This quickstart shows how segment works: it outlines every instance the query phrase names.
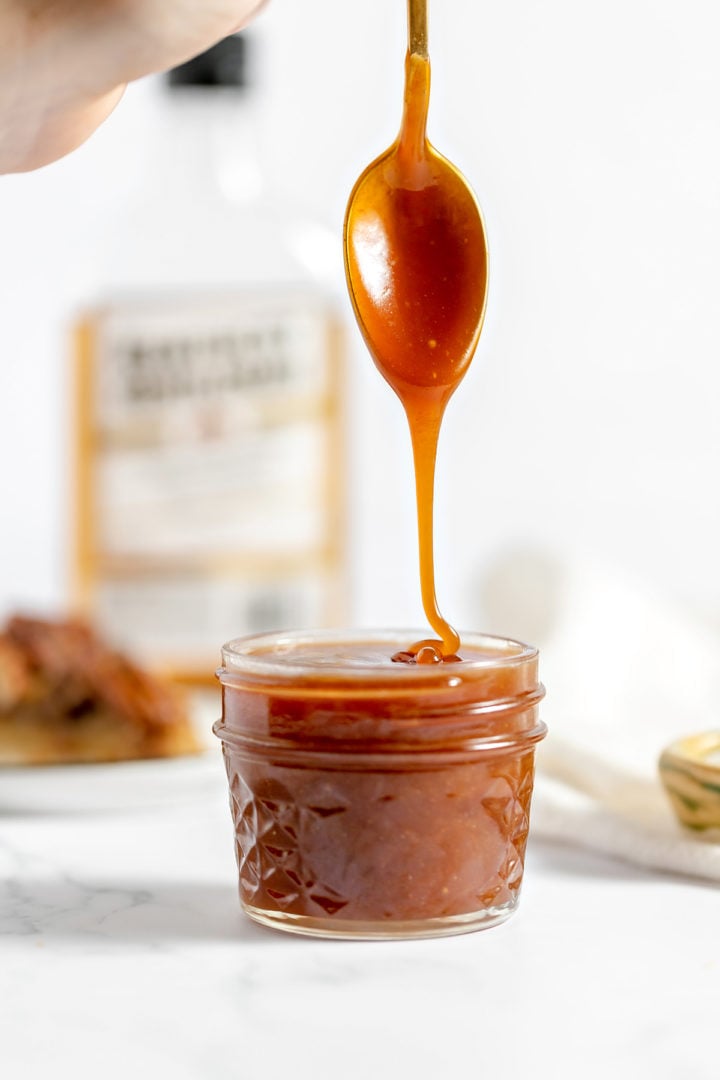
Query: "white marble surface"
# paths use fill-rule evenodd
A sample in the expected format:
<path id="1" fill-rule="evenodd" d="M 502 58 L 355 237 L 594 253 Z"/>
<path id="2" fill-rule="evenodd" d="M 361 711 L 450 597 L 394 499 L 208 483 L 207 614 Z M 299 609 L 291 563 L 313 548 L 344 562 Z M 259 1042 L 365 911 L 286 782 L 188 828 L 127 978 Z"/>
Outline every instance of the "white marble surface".
<path id="1" fill-rule="evenodd" d="M 400 1077 L 542 1078 L 709 1080 L 718 1076 L 718 1018 L 720 1014 L 720 894 L 716 887 L 640 870 L 580 852 L 531 841 L 521 908 L 507 924 L 484 932 L 444 940 L 398 943 L 326 942 L 284 935 L 254 925 L 242 916 L 237 905 L 229 814 L 219 758 L 216 780 L 179 792 L 178 804 L 70 814 L 2 814 L 0 820 L 0 1075 L 9 1079 L 171 1077 L 175 1080 L 273 1080 L 287 1077 L 341 1080 Z"/>

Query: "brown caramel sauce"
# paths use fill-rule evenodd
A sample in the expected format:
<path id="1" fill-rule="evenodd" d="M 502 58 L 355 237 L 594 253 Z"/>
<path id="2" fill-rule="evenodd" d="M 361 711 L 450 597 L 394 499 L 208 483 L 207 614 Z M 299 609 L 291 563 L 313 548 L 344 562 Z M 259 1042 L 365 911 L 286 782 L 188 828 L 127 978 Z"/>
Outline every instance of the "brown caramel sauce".
<path id="1" fill-rule="evenodd" d="M 415 470 L 421 593 L 425 615 L 439 639 L 422 640 L 392 658 L 399 662 L 435 663 L 458 660 L 460 637 L 440 612 L 436 596 L 433 545 L 433 496 L 438 437 L 446 405 L 465 374 L 477 344 L 483 317 L 487 285 L 487 252 L 481 215 L 473 194 L 461 174 L 429 144 L 426 133 L 430 88 L 430 65 L 425 57 L 407 54 L 403 117 L 398 140 L 366 170 L 356 185 L 349 203 L 345 229 L 348 284 L 361 330 L 378 369 L 400 398 L 409 422 Z"/>

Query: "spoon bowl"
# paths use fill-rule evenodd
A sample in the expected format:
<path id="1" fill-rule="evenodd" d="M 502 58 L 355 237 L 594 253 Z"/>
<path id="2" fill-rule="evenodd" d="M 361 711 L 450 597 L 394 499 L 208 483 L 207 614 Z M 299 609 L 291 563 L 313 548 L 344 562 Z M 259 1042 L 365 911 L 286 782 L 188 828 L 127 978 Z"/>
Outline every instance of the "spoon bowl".
<path id="1" fill-rule="evenodd" d="M 344 252 L 347 282 L 358 324 L 378 369 L 399 394 L 407 387 L 431 388 L 449 396 L 465 373 L 475 351 L 483 321 L 487 292 L 487 243 L 483 219 L 475 195 L 462 174 L 430 144 L 424 134 L 429 85 L 429 67 L 422 58 L 408 54 L 404 122 L 397 141 L 364 170 L 351 192 L 345 217 Z"/>

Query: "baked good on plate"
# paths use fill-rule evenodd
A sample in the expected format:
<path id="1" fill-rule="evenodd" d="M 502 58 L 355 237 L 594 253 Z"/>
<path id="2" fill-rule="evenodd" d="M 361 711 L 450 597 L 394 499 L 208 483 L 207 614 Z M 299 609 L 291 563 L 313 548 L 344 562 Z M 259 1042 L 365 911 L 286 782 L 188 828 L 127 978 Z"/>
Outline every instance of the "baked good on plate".
<path id="1" fill-rule="evenodd" d="M 76 620 L 52 621 L 16 616 L 0 632 L 0 764 L 36 764 L 116 761 L 171 756 L 195 752 L 200 749 L 181 695 L 174 687 L 162 683 L 124 655 L 109 648 L 89 625 Z"/>

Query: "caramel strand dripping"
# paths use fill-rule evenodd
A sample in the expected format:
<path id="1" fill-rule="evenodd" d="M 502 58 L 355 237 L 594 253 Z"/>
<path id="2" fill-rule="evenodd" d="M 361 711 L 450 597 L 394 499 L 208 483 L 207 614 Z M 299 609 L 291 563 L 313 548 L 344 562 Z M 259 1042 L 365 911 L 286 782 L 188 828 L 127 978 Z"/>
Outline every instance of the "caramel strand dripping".
<path id="1" fill-rule="evenodd" d="M 378 369 L 400 398 L 408 420 L 412 442 L 416 485 L 421 595 L 426 618 L 439 638 L 421 640 L 393 658 L 401 662 L 435 663 L 456 658 L 461 639 L 441 614 L 436 598 L 433 545 L 433 503 L 437 442 L 446 405 L 467 370 L 478 340 L 484 312 L 487 281 L 487 254 L 483 221 L 475 197 L 460 173 L 430 145 L 426 133 L 430 88 L 430 66 L 427 58 L 411 52 L 407 54 L 403 118 L 398 140 L 363 173 L 350 197 L 345 228 L 345 256 L 349 287 L 359 325 Z"/>

